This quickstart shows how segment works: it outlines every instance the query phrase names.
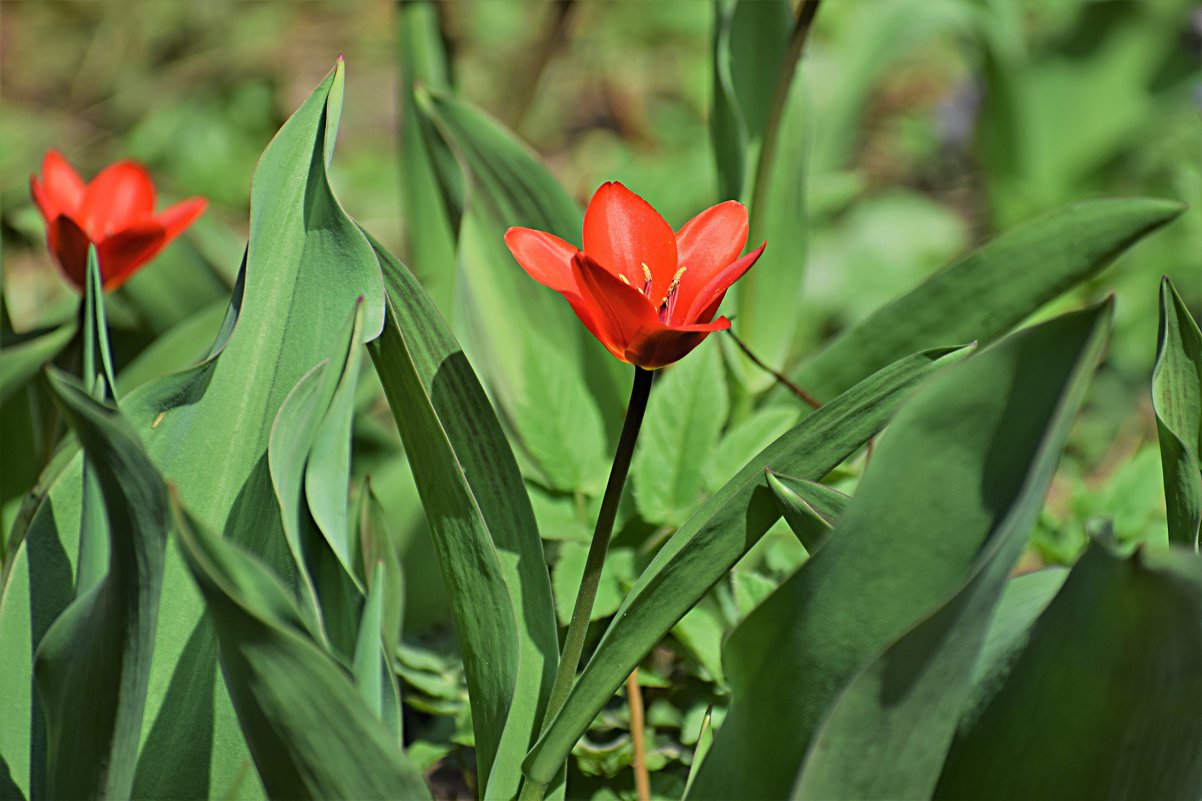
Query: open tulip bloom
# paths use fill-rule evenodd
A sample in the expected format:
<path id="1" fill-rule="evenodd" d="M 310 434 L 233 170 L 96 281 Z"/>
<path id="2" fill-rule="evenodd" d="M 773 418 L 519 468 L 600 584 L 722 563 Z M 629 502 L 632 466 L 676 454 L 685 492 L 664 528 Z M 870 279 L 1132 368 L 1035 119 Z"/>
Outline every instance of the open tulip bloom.
<path id="1" fill-rule="evenodd" d="M 735 201 L 726 201 L 701 212 L 676 232 L 650 204 L 618 182 L 607 182 L 598 189 L 589 203 L 584 217 L 582 250 L 547 232 L 517 227 L 508 229 L 505 239 L 516 260 L 534 279 L 565 296 L 584 326 L 617 358 L 650 371 L 677 361 L 699 344 L 709 333 L 730 327 L 727 317 L 713 318 L 729 287 L 757 261 L 765 245 L 740 258 L 749 234 L 747 208 Z"/>
<path id="2" fill-rule="evenodd" d="M 87 184 L 57 151 L 49 150 L 44 158 L 41 177 L 31 176 L 32 196 L 46 222 L 48 247 L 67 279 L 78 288 L 84 288 L 88 248 L 95 245 L 104 289 L 110 291 L 121 285 L 202 214 L 207 204 L 203 198 L 190 198 L 155 214 L 156 193 L 152 180 L 143 166 L 130 161 L 122 161 L 107 167 Z"/>

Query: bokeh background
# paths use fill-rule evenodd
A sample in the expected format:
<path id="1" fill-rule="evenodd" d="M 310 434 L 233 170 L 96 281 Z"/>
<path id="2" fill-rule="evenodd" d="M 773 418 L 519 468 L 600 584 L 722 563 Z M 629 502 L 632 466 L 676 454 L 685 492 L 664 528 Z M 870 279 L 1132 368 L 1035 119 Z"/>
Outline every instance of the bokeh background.
<path id="1" fill-rule="evenodd" d="M 1103 518 L 1125 542 L 1163 536 L 1164 512 L 1148 387 L 1156 341 L 1158 278 L 1170 275 L 1197 317 L 1202 313 L 1202 6 L 1188 0 L 824 0 L 802 66 L 809 98 L 806 273 L 794 351 L 799 356 L 999 231 L 1068 202 L 1101 195 L 1144 195 L 1184 200 L 1191 210 L 1047 313 L 1112 293 L 1117 297 L 1116 331 L 1027 558 L 1027 565 L 1071 561 Z M 52 266 L 27 186 L 47 147 L 59 148 L 88 178 L 111 161 L 131 157 L 149 165 L 165 203 L 198 193 L 210 199 L 210 210 L 188 234 L 109 300 L 118 353 L 130 360 L 159 336 L 227 298 L 246 238 L 250 181 L 258 155 L 287 116 L 343 53 L 348 66 L 348 89 L 334 169 L 334 185 L 346 209 L 396 253 L 407 254 L 405 215 L 400 198 L 397 5 L 386 0 L 232 2 L 228 0 L 4 0 L 0 5 L 0 201 L 4 304 L 17 332 L 69 318 L 77 301 Z M 721 199 L 709 132 L 714 4 L 700 0 L 461 1 L 438 5 L 458 94 L 520 133 L 582 203 L 600 182 L 617 178 L 648 198 L 675 224 Z M 424 691 L 429 765 L 456 756 L 466 715 L 454 658 L 414 650 L 406 680 Z M 686 750 L 709 691 L 702 688 L 691 707 L 675 701 L 653 708 L 650 724 L 667 733 L 657 746 L 662 768 Z M 629 749 L 577 749 L 578 771 L 599 776 L 626 770 Z M 446 623 L 435 591 L 416 589 L 409 612 L 415 637 Z M 428 560 L 416 545 L 410 565 Z M 449 798 L 459 774 L 448 768 Z"/>

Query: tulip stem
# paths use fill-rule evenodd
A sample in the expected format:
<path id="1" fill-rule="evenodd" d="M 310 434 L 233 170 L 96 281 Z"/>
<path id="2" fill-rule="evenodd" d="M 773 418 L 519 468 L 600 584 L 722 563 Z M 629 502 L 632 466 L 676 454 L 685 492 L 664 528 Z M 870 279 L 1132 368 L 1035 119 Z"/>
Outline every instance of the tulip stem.
<path id="1" fill-rule="evenodd" d="M 638 436 L 646 409 L 654 373 L 636 366 L 632 390 L 625 419 L 602 501 L 573 612 L 564 641 L 558 668 L 544 715 L 542 729 L 544 733 L 564 703 L 573 685 L 584 646 L 586 634 L 616 516 Z M 527 779 L 521 798 L 541 799 L 546 787 Z"/>

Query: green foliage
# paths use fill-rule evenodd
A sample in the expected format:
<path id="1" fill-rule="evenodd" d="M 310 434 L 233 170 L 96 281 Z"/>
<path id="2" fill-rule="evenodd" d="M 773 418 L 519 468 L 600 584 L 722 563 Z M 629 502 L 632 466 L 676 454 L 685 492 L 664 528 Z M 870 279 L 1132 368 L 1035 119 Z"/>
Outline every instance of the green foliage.
<path id="1" fill-rule="evenodd" d="M 409 0 L 346 12 L 335 4 L 264 4 L 229 14 L 202 4 L 149 5 L 132 28 L 99 4 L 25 4 L 6 13 L 8 60 L 0 148 L 4 258 L 0 362 L 0 798 L 517 797 L 634 798 L 632 715 L 622 684 L 638 669 L 653 797 L 1195 797 L 1202 791 L 1196 722 L 1202 570 L 1196 551 L 1202 506 L 1202 296 L 1189 270 L 1202 244 L 1202 180 L 1189 3 L 881 0 L 866 4 L 672 0 L 653 4 L 448 4 Z M 502 243 L 508 226 L 537 227 L 579 244 L 582 199 L 607 179 L 626 181 L 677 224 L 719 199 L 739 198 L 751 208 L 751 246 L 769 247 L 722 307 L 764 370 L 721 333 L 657 377 L 592 614 L 583 668 L 559 713 L 542 720 L 621 419 L 629 375 L 583 328 L 565 301 L 529 280 Z M 145 159 L 168 200 L 200 192 L 212 202 L 206 216 L 120 290 L 102 297 L 95 255 L 80 299 L 54 277 L 23 182 L 46 146 L 95 172 L 107 159 Z M 343 63 L 283 122 L 316 77 L 290 57 L 297 38 L 347 56 L 369 81 L 343 104 Z M 826 404 L 813 411 L 772 374 L 779 370 Z M 1162 273 L 1157 353 L 1152 363 L 1153 284 Z M 332 158 L 340 120 L 354 137 Z"/>
<path id="2" fill-rule="evenodd" d="M 1167 276 L 1161 283 L 1160 332 L 1156 362 L 1153 374 L 1153 397 L 1162 458 L 1170 540 L 1197 548 L 1202 515 L 1202 333 Z"/>
<path id="3" fill-rule="evenodd" d="M 1077 405 L 1103 345 L 1109 313 L 1105 308 L 1064 317 L 1016 335 L 930 381 L 903 411 L 883 439 L 858 491 L 823 548 L 737 628 L 723 650 L 733 695 L 731 709 L 691 790 L 693 798 L 775 798 L 798 792 L 804 797 L 926 796 L 934 786 L 968 686 L 976 653 L 993 605 L 1041 504 Z"/>

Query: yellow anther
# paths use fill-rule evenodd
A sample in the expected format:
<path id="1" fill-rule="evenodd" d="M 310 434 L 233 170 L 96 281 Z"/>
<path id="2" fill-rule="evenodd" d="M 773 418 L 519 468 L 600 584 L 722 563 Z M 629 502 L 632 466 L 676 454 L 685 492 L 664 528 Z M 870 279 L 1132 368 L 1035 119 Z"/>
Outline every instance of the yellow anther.
<path id="1" fill-rule="evenodd" d="M 642 263 L 641 265 L 645 279 L 649 284 L 653 280 L 651 271 L 646 263 Z"/>
<path id="2" fill-rule="evenodd" d="M 682 266 L 675 273 L 666 294 L 662 300 L 660 305 L 666 305 L 678 288 L 681 279 L 688 267 Z"/>
<path id="3" fill-rule="evenodd" d="M 631 285 L 629 279 L 623 274 L 619 273 L 618 276 L 621 280 L 621 281 L 627 285 Z"/>

